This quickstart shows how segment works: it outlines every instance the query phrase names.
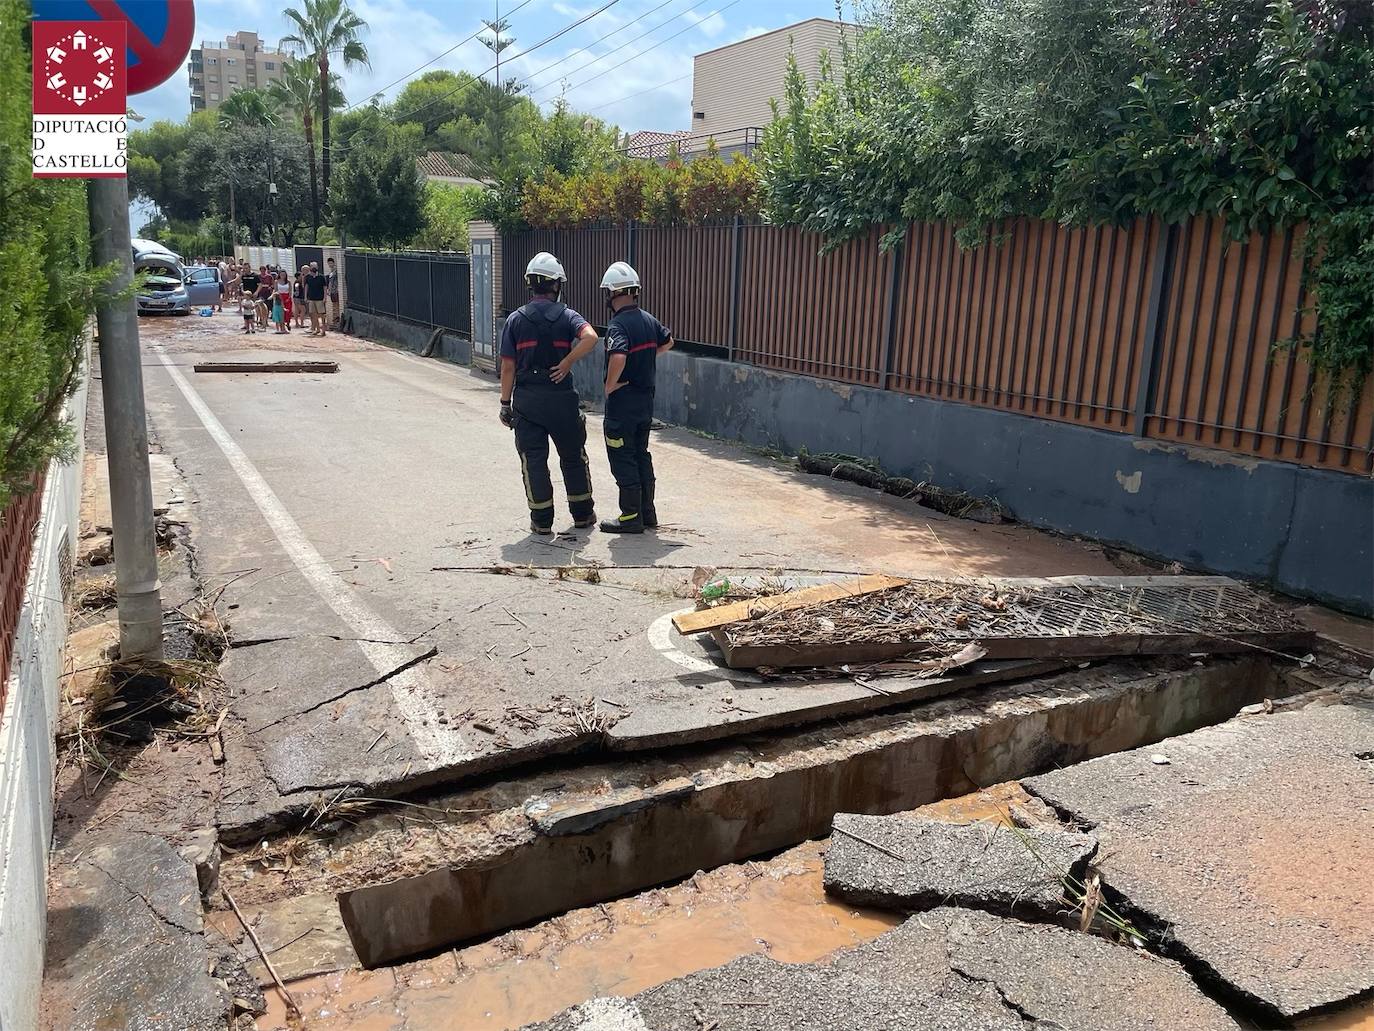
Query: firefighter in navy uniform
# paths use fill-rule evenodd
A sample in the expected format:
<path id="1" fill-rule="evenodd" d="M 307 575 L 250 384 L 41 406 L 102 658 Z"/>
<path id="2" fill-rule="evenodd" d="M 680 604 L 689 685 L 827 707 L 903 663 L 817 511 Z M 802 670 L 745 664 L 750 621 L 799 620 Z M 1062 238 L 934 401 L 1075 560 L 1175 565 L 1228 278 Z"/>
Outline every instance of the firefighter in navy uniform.
<path id="1" fill-rule="evenodd" d="M 601 521 L 601 530 L 614 533 L 640 533 L 659 524 L 655 504 L 655 478 L 649 443 L 655 388 L 656 356 L 674 346 L 672 332 L 639 306 L 640 279 L 636 271 L 626 262 L 616 262 L 607 269 L 601 284 L 612 314 L 606 333 L 606 394 L 604 430 L 610 466 L 618 488 L 620 512 L 618 518 Z"/>
<path id="2" fill-rule="evenodd" d="M 525 279 L 534 297 L 507 319 L 501 341 L 500 421 L 514 432 L 530 514 L 531 533 L 552 534 L 554 495 L 548 464 L 550 438 L 558 453 L 570 511 L 576 527 L 585 528 L 596 524 L 586 444 L 585 420 L 579 409 L 579 399 L 570 374 L 572 365 L 593 350 L 599 337 L 585 318 L 557 300 L 567 279 L 562 266 L 553 255 L 542 251 L 528 263 Z"/>

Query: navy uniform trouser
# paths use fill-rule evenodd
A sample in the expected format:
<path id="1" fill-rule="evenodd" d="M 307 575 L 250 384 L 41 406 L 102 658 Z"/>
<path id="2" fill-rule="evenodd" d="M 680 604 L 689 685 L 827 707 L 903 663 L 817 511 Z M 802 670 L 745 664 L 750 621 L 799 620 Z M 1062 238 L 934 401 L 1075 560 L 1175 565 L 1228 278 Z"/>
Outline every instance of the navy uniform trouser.
<path id="1" fill-rule="evenodd" d="M 610 467 L 619 491 L 619 501 L 622 517 L 641 515 L 652 522 L 655 515 L 655 475 L 649 444 L 654 395 L 623 386 L 607 399 L 604 423 L 604 433 Z"/>
<path id="2" fill-rule="evenodd" d="M 589 465 L 585 449 L 586 439 L 585 419 L 579 409 L 577 394 L 574 390 L 516 386 L 512 399 L 515 444 L 520 458 L 525 490 L 532 522 L 542 527 L 551 527 L 554 515 L 554 493 L 548 467 L 550 439 L 557 450 L 571 515 L 576 520 L 587 520 L 593 515 L 593 499 Z"/>

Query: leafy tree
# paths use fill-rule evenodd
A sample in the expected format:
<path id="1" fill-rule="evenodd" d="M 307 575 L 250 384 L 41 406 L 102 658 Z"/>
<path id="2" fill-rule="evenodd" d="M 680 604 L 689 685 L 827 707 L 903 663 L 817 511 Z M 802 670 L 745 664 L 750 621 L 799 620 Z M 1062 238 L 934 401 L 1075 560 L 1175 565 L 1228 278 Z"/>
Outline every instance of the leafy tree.
<path id="1" fill-rule="evenodd" d="M 535 128 L 542 120 L 538 108 L 529 98 L 518 95 L 519 84 L 512 80 L 502 87 L 464 72 L 433 70 L 408 83 L 389 108 L 392 120 L 398 124 L 417 124 L 422 128 L 422 149 L 463 153 L 472 157 L 483 167 L 497 168 L 504 162 L 523 162 L 529 160 Z"/>
<path id="2" fill-rule="evenodd" d="M 416 163 L 419 150 L 418 130 L 392 127 L 379 138 L 355 138 L 347 158 L 342 164 L 331 195 L 331 202 L 338 224 L 350 235 L 367 245 L 379 247 L 389 245 L 394 248 L 411 240 L 423 229 L 423 183 Z"/>
<path id="3" fill-rule="evenodd" d="M 192 140 L 217 131 L 213 112 L 196 112 L 184 123 L 161 121 L 128 134 L 130 194 L 155 204 L 168 219 L 187 221 L 196 219 L 213 208 L 213 194 L 207 184 L 186 172 L 186 156 Z"/>
<path id="4" fill-rule="evenodd" d="M 216 112 L 220 128 L 229 129 L 240 126 L 272 127 L 277 124 L 278 118 L 266 92 L 258 89 L 239 89 L 227 96 Z"/>
<path id="5" fill-rule="evenodd" d="M 184 172 L 206 185 L 212 199 L 200 214 L 227 214 L 230 184 L 234 191 L 236 220 L 245 227 L 251 244 L 260 245 L 271 242 L 278 232 L 289 247 L 312 216 L 308 176 L 309 152 L 303 137 L 291 127 L 241 126 L 195 136 L 190 140 L 183 161 Z M 268 191 L 269 182 L 277 183 L 278 192 L 274 201 Z"/>
<path id="6" fill-rule="evenodd" d="M 290 60 L 284 64 L 281 78 L 272 82 L 268 92 L 274 102 L 298 117 L 301 121 L 309 158 L 312 229 L 317 230 L 320 224 L 319 190 L 313 130 L 315 112 L 320 106 L 319 81 L 314 68 L 304 61 Z M 331 109 L 342 107 L 345 101 L 338 76 L 331 73 L 328 105 Z"/>
<path id="7" fill-rule="evenodd" d="M 482 193 L 482 188 L 475 186 L 458 186 L 440 183 L 425 183 L 423 189 L 422 213 L 423 225 L 413 242 L 419 249 L 466 251 L 469 243 L 467 223 L 474 218 L 476 198 Z"/>
<path id="8" fill-rule="evenodd" d="M 330 76 L 331 58 L 338 57 L 346 68 L 369 65 L 369 58 L 366 46 L 359 38 L 367 24 L 341 0 L 302 0 L 302 9 L 287 9 L 284 14 L 296 25 L 296 31 L 283 37 L 281 42 L 287 46 L 295 47 L 316 64 L 319 75 L 319 103 L 322 143 L 322 181 L 325 194 L 330 194 L 331 176 L 330 122 Z"/>
<path id="9" fill-rule="evenodd" d="M 615 161 L 619 131 L 598 119 L 575 112 L 563 97 L 555 103 L 554 111 L 534 130 L 533 167 L 540 172 L 553 172 L 563 175 L 580 174 L 607 167 Z"/>

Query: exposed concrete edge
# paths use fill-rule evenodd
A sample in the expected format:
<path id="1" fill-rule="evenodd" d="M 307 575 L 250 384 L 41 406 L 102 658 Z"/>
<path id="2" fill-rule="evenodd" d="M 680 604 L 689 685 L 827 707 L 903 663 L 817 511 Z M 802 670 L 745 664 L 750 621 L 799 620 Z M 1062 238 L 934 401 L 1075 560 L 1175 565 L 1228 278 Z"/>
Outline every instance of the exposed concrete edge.
<path id="1" fill-rule="evenodd" d="M 436 327 L 415 323 L 404 322 L 389 316 L 375 315 L 359 309 L 348 309 L 347 313 L 351 321 L 351 334 L 406 350 L 418 355 L 426 350 Z M 472 364 L 472 344 L 470 339 L 453 330 L 443 329 L 431 357 L 454 364 L 468 366 Z"/>
<path id="2" fill-rule="evenodd" d="M 605 733 L 605 745 L 612 751 L 630 752 L 715 741 L 749 734 L 800 727 L 834 718 L 851 718 L 889 710 L 908 709 L 930 700 L 955 695 L 992 684 L 1031 679 L 1074 666 L 1074 662 L 1058 659 L 979 662 L 966 670 L 951 673 L 945 679 L 913 680 L 893 679 L 881 694 L 874 690 L 834 701 L 770 712 L 727 722 L 684 723 L 658 730 L 646 729 L 637 718 L 619 722 Z"/>
<path id="3" fill-rule="evenodd" d="M 63 653 L 67 627 L 66 601 L 77 543 L 84 458 L 84 430 L 90 374 L 89 345 L 85 373 L 65 412 L 73 428 L 76 452 L 72 463 L 50 463 L 20 612 L 4 710 L 0 715 L 0 930 L 0 1029 L 38 1027 L 46 929 L 48 849 L 52 834 L 56 727 Z"/>
<path id="4" fill-rule="evenodd" d="M 604 822 L 588 818 L 587 793 L 605 794 L 601 770 L 563 774 L 554 803 L 535 820 L 527 807 L 487 815 L 465 844 L 461 865 L 446 865 L 442 857 L 456 855 L 450 846 L 440 851 L 434 868 L 400 879 L 339 892 L 344 921 L 363 965 L 372 966 L 528 922 L 827 835 L 835 812 L 892 813 L 1091 757 L 1132 748 L 1227 719 L 1244 705 L 1274 694 L 1277 678 L 1272 666 L 1258 658 L 1234 658 L 1157 673 L 1140 673 L 1127 663 L 990 689 L 971 699 L 938 702 L 915 712 L 869 718 L 840 730 L 813 730 L 736 743 L 665 762 L 647 758 L 636 787 L 653 805 L 626 805 L 626 790 L 607 800 L 616 808 Z M 588 830 L 555 836 L 539 826 L 565 813 Z M 434 804 L 460 811 L 477 805 L 476 794 L 446 796 Z M 663 790 L 663 781 L 687 776 L 695 786 L 692 791 Z"/>

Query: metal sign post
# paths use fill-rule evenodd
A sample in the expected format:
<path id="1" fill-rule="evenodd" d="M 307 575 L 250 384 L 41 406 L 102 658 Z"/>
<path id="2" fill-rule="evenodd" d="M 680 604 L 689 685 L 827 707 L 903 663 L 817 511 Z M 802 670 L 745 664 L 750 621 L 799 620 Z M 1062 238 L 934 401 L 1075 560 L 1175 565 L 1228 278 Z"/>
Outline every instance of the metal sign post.
<path id="1" fill-rule="evenodd" d="M 93 261 L 98 265 L 115 265 L 116 273 L 97 309 L 97 318 L 118 600 L 121 658 L 163 658 L 161 587 L 158 568 L 144 391 L 135 300 L 128 292 L 133 282 L 128 185 L 124 168 L 89 178 L 87 190 Z M 126 44 L 123 52 L 114 55 L 118 78 L 128 94 L 149 91 L 180 69 L 191 44 L 195 24 L 193 0 L 104 0 L 89 25 L 96 34 L 104 26 Z M 34 0 L 35 22 L 56 21 L 71 15 L 70 5 L 52 0 Z M 35 98 L 46 84 L 35 81 Z"/>

